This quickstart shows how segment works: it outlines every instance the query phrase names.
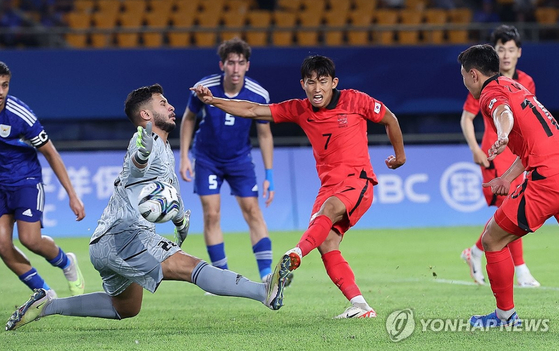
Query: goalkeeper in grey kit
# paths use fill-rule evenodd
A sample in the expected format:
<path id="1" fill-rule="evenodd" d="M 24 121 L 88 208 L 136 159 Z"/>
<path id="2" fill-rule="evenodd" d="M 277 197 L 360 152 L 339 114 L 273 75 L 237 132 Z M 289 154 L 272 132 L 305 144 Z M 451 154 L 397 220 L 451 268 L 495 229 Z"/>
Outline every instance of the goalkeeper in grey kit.
<path id="1" fill-rule="evenodd" d="M 173 185 L 180 194 L 173 153 L 167 140 L 169 133 L 176 127 L 174 107 L 164 98 L 162 86 L 155 84 L 137 89 L 128 94 L 125 104 L 125 112 L 138 131 L 132 138 L 125 157 L 122 171 L 115 181 L 114 192 L 92 236 L 89 247 L 91 261 L 102 277 L 104 291 L 64 298 L 55 298 L 42 289 L 36 289 L 32 297 L 13 313 L 6 325 L 6 330 L 11 330 L 48 315 L 59 315 L 122 319 L 136 316 L 140 312 L 144 288 L 153 294 L 162 280 L 176 280 L 190 282 L 209 292 L 217 295 L 243 297 L 259 301 L 272 309 L 278 309 L 282 306 L 283 286 L 280 282 L 288 272 L 279 270 L 264 283 L 253 282 L 234 272 L 213 267 L 204 261 L 186 253 L 180 248 L 188 233 L 190 212 L 185 210 L 179 195 L 180 211 L 173 220 L 176 227 L 175 243 L 155 233 L 155 224 L 145 220 L 137 210 L 138 195 L 143 187 L 151 181 L 160 180 Z"/>

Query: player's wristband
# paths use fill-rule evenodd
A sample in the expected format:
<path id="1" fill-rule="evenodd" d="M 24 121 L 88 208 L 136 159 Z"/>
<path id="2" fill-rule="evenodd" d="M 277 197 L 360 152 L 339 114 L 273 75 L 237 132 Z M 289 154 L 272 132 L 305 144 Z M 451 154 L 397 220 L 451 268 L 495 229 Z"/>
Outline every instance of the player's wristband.
<path id="1" fill-rule="evenodd" d="M 186 225 L 187 221 L 186 222 L 186 217 L 184 214 L 181 219 L 173 222 L 176 228 L 179 230 L 183 229 Z"/>
<path id="2" fill-rule="evenodd" d="M 149 156 L 149 153 L 147 156 L 142 153 L 138 151 L 134 154 L 134 158 L 137 163 L 141 165 L 146 164 L 148 160 Z"/>
<path id="3" fill-rule="evenodd" d="M 269 191 L 274 191 L 273 174 L 273 170 L 271 169 L 266 169 L 265 172 L 265 178 L 269 183 Z"/>

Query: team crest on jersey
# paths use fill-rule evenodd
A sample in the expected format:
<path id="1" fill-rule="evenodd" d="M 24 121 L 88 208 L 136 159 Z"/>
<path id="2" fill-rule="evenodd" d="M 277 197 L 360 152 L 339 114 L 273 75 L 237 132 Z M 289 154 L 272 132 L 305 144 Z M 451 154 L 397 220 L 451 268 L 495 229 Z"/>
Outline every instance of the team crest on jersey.
<path id="1" fill-rule="evenodd" d="M 490 110 L 492 109 L 495 102 L 497 102 L 497 99 L 495 98 L 491 100 L 489 104 L 489 108 Z"/>
<path id="2" fill-rule="evenodd" d="M 11 130 L 11 126 L 2 124 L 0 124 L 0 136 L 6 138 L 10 135 Z"/>
<path id="3" fill-rule="evenodd" d="M 348 122 L 347 115 L 345 114 L 338 114 L 337 118 L 338 122 L 339 129 L 340 128 L 344 128 L 348 126 Z"/>

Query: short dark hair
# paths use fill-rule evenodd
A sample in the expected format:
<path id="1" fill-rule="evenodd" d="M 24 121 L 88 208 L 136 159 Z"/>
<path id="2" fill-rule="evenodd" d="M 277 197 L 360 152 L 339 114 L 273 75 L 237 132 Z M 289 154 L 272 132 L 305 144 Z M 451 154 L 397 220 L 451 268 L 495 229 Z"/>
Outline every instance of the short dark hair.
<path id="1" fill-rule="evenodd" d="M 492 32 L 491 37 L 491 42 L 495 47 L 500 39 L 503 44 L 513 39 L 518 48 L 520 48 L 522 44 L 521 38 L 519 33 L 516 27 L 509 25 L 501 25 Z"/>
<path id="2" fill-rule="evenodd" d="M 225 62 L 228 58 L 229 54 L 234 53 L 241 55 L 241 53 L 248 62 L 251 55 L 251 49 L 249 45 L 244 41 L 236 37 L 221 43 L 218 48 L 217 53 L 221 60 L 221 62 Z"/>
<path id="3" fill-rule="evenodd" d="M 312 77 L 312 73 L 316 71 L 317 78 L 331 76 L 329 77 L 335 78 L 335 65 L 333 61 L 329 58 L 325 56 L 317 55 L 306 57 L 301 66 L 301 79 L 309 78 Z"/>
<path id="4" fill-rule="evenodd" d="M 10 77 L 11 77 L 11 72 L 9 68 L 4 62 L 0 61 L 0 76 L 2 76 L 6 75 Z"/>
<path id="5" fill-rule="evenodd" d="M 477 69 L 483 74 L 487 76 L 492 76 L 499 73 L 499 56 L 493 47 L 487 44 L 481 45 L 474 45 L 459 54 L 458 58 L 458 62 L 463 66 L 466 71 L 469 71 L 473 68 Z"/>
<path id="6" fill-rule="evenodd" d="M 124 110 L 127 116 L 134 125 L 137 125 L 138 114 L 140 109 L 142 105 L 148 102 L 152 99 L 152 94 L 157 93 L 163 94 L 163 88 L 157 83 L 150 86 L 146 86 L 138 88 L 133 91 L 129 93 L 125 101 L 125 108 Z"/>

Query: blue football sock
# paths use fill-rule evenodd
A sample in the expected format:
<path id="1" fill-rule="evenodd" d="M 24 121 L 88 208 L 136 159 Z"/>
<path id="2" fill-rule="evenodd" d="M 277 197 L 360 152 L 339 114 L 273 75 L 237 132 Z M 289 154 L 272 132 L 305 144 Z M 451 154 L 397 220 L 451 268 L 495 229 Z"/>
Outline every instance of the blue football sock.
<path id="1" fill-rule="evenodd" d="M 67 256 L 61 248 L 59 248 L 59 250 L 58 255 L 54 258 L 50 260 L 47 260 L 50 264 L 56 267 L 58 267 L 62 269 L 67 268 L 71 263 Z"/>
<path id="2" fill-rule="evenodd" d="M 223 269 L 228 269 L 227 258 L 225 252 L 224 245 L 223 241 L 222 243 L 214 245 L 207 246 L 207 250 L 209 255 L 210 260 L 213 266 Z"/>
<path id="3" fill-rule="evenodd" d="M 50 290 L 50 288 L 46 283 L 43 278 L 39 275 L 35 268 L 31 267 L 33 268 L 29 271 L 19 276 L 19 279 L 31 289 L 31 290 L 38 289 L 42 288 L 46 290 Z"/>
<path id="4" fill-rule="evenodd" d="M 259 241 L 252 247 L 257 263 L 261 279 L 267 275 L 271 273 L 271 266 L 273 257 L 272 252 L 272 246 L 271 241 L 269 237 L 265 237 Z"/>

